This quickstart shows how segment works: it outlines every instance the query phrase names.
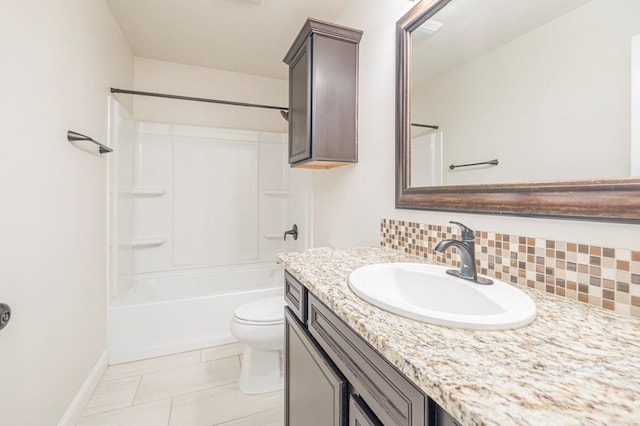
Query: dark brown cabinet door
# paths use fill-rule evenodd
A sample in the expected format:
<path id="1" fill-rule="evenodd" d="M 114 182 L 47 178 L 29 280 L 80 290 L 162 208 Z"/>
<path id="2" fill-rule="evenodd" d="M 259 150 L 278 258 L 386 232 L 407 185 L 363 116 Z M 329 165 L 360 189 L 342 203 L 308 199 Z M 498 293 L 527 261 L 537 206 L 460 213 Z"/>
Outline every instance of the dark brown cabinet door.
<path id="1" fill-rule="evenodd" d="M 346 380 L 326 357 L 321 349 L 310 337 L 308 333 L 289 308 L 285 308 L 285 375 L 285 418 L 287 426 L 317 426 L 346 425 L 347 419 L 347 396 L 348 386 Z"/>
<path id="2" fill-rule="evenodd" d="M 289 78 L 290 82 L 289 89 L 289 163 L 294 163 L 309 159 L 311 155 L 310 115 L 310 107 L 309 103 L 310 97 L 310 68 L 309 53 L 311 49 L 311 39 L 308 39 L 300 49 L 290 66 L 289 73 Z"/>
<path id="3" fill-rule="evenodd" d="M 339 42 L 332 38 L 319 35 L 313 35 L 313 61 L 311 87 L 313 96 L 312 109 L 312 135 L 313 157 L 315 161 L 357 162 L 357 73 L 358 44 L 348 42 Z"/>

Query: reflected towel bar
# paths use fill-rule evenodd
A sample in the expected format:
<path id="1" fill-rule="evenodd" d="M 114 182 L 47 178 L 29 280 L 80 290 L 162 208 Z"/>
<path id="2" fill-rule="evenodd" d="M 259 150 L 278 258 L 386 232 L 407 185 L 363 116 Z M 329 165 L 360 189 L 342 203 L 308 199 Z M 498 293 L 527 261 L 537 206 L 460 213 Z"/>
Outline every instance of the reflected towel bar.
<path id="1" fill-rule="evenodd" d="M 495 160 L 484 161 L 486 162 L 473 163 L 457 165 L 451 164 L 448 168 L 452 170 L 456 168 L 480 165 L 492 165 L 497 166 L 499 163 L 497 159 L 493 159 Z"/>
<path id="2" fill-rule="evenodd" d="M 89 141 L 99 146 L 99 152 L 100 154 L 112 152 L 114 150 L 100 143 L 92 138 L 82 134 L 69 130 L 67 133 L 67 138 L 69 142 L 80 141 Z"/>
<path id="3" fill-rule="evenodd" d="M 428 125 L 415 123 L 411 123 L 411 126 L 417 127 L 430 128 L 435 130 L 439 129 L 439 126 L 437 125 Z"/>

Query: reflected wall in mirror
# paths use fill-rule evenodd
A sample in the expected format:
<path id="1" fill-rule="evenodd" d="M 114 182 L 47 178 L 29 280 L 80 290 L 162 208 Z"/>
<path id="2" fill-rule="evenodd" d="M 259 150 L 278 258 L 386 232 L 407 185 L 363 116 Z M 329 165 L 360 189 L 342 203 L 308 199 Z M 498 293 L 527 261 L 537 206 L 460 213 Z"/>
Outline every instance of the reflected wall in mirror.
<path id="1" fill-rule="evenodd" d="M 454 0 L 411 33 L 411 118 L 414 123 L 438 124 L 439 129 L 428 132 L 437 134 L 425 139 L 425 128 L 411 127 L 411 150 L 412 170 L 410 186 L 547 181 L 631 177 L 631 165 L 630 148 L 631 39 L 640 32 L 640 2 L 616 0 Z M 430 168 L 434 160 L 425 146 L 442 151 L 442 179 L 425 180 L 423 168 Z M 449 169 L 450 164 L 476 163 L 498 158 L 500 165 Z"/>
<path id="2" fill-rule="evenodd" d="M 636 0 L 423 0 L 398 22 L 397 153 L 397 207 L 576 217 L 594 219 L 636 221 L 640 219 L 638 196 L 640 169 L 640 2 Z"/>

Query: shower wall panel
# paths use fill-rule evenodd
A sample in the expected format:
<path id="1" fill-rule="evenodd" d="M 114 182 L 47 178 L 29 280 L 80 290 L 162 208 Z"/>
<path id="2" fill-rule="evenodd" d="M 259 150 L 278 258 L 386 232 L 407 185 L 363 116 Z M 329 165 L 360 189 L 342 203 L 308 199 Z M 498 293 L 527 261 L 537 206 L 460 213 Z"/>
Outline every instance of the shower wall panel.
<path id="1" fill-rule="evenodd" d="M 135 273 L 151 271 L 167 270 L 172 267 L 172 251 L 170 242 L 173 223 L 173 193 L 171 189 L 173 184 L 173 126 L 168 124 L 142 122 L 137 124 L 136 155 L 134 168 L 135 172 L 135 186 L 138 193 L 134 199 L 134 208 L 135 212 L 133 249 Z"/>
<path id="2" fill-rule="evenodd" d="M 287 222 L 288 179 L 289 175 L 286 159 L 286 138 L 283 134 L 142 122 L 138 124 L 138 136 L 136 140 L 135 183 L 137 194 L 134 199 L 135 217 L 135 233 L 132 243 L 135 256 L 135 270 L 137 274 L 182 269 L 203 268 L 273 261 L 276 253 L 285 250 L 282 233 L 292 225 Z"/>
<path id="3" fill-rule="evenodd" d="M 132 191 L 134 184 L 134 143 L 136 136 L 135 121 L 127 109 L 115 99 L 110 99 L 109 144 L 114 150 L 113 155 L 109 156 L 109 215 L 111 219 L 109 225 L 109 270 L 110 294 L 115 297 L 119 294 L 124 294 L 131 285 L 134 270 L 132 246 L 128 242 L 132 240 L 134 231 L 134 205 Z"/>
<path id="4" fill-rule="evenodd" d="M 175 265 L 219 266 L 259 260 L 258 244 L 258 142 L 206 138 L 176 137 L 174 144 L 174 209 L 173 252 Z"/>
<path id="5" fill-rule="evenodd" d="M 289 223 L 287 219 L 288 203 L 291 198 L 288 185 L 289 177 L 288 155 L 286 134 L 261 133 L 259 138 L 264 142 L 260 144 L 259 155 L 260 167 L 259 196 L 259 204 L 261 213 L 259 219 L 259 226 L 262 231 L 259 236 L 261 260 L 273 260 L 275 254 L 290 249 L 284 245 L 282 233 L 286 230 L 291 228 L 293 222 Z M 273 214 L 269 212 L 281 212 L 281 214 Z"/>

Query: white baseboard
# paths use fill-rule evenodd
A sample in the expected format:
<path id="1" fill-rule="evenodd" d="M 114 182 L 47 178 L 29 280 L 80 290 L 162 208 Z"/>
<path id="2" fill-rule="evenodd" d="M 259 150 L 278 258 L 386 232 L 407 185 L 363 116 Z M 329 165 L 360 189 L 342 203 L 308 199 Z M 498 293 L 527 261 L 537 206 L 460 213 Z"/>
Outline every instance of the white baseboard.
<path id="1" fill-rule="evenodd" d="M 105 348 L 102 352 L 95 365 L 78 391 L 62 417 L 58 423 L 58 426 L 75 426 L 82 414 L 86 405 L 93 393 L 104 373 L 108 365 L 108 352 Z"/>

